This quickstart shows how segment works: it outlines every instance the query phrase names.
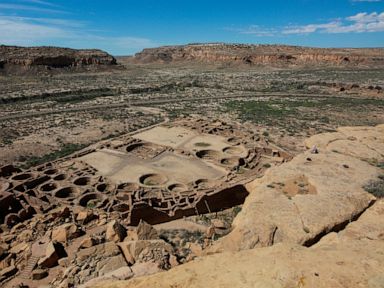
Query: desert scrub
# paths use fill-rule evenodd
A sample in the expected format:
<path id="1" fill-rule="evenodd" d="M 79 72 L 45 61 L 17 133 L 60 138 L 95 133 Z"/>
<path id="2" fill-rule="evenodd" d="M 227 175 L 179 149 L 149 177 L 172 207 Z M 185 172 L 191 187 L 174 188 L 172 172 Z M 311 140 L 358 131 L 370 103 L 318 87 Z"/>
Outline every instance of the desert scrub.
<path id="1" fill-rule="evenodd" d="M 366 185 L 364 187 L 365 190 L 373 195 L 378 198 L 384 198 L 384 175 L 380 175 L 379 178 L 379 180 L 375 180 L 371 181 Z"/>
<path id="2" fill-rule="evenodd" d="M 31 167 L 35 166 L 61 158 L 71 154 L 86 147 L 88 145 L 80 144 L 75 144 L 72 143 L 68 144 L 62 144 L 61 149 L 45 155 L 41 157 L 39 157 L 33 156 L 26 159 L 24 164 L 20 166 L 22 167 L 21 168 L 27 169 Z"/>

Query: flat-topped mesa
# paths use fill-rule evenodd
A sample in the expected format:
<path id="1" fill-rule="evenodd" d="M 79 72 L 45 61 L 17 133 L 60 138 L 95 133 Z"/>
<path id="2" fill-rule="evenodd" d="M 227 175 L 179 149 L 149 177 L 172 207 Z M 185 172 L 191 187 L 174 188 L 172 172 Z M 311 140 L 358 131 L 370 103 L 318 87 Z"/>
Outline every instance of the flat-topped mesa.
<path id="1" fill-rule="evenodd" d="M 193 44 L 178 46 L 167 46 L 156 48 L 145 49 L 141 52 L 136 54 L 132 61 L 139 63 L 154 63 L 158 62 L 162 63 L 193 62 L 210 63 L 214 64 L 227 63 L 235 65 L 251 65 L 274 66 L 278 67 L 283 66 L 341 66 L 384 67 L 384 48 L 314 48 L 295 46 L 271 45 L 224 44 L 222 43 L 214 43 L 212 44 Z"/>
<path id="2" fill-rule="evenodd" d="M 26 47 L 6 46 L 0 45 L 0 69 L 11 70 L 17 68 L 24 70 L 28 70 L 35 67 L 54 68 L 79 68 L 87 66 L 98 67 L 103 66 L 107 67 L 112 65 L 116 65 L 116 59 L 112 56 L 105 52 L 100 50 L 77 50 L 68 48 L 50 47 Z"/>

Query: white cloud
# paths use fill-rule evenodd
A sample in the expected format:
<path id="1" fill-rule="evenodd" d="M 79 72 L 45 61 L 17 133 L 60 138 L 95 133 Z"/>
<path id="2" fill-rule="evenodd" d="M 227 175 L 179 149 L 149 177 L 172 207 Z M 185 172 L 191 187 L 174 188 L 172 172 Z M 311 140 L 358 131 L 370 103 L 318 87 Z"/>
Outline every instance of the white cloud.
<path id="1" fill-rule="evenodd" d="M 273 28 L 266 28 L 262 26 L 254 25 L 252 25 L 246 28 L 237 28 L 229 27 L 231 28 L 226 28 L 226 30 L 231 31 L 237 32 L 241 34 L 246 34 L 258 36 L 274 36 L 277 32 L 277 30 Z"/>
<path id="2" fill-rule="evenodd" d="M 0 4 L 0 10 L 5 10 L 24 11 L 28 11 L 44 13 L 55 14 L 67 14 L 67 12 L 62 10 L 48 8 L 44 8 L 28 5 L 15 4 L 11 4 L 3 3 L 4 4 Z"/>
<path id="3" fill-rule="evenodd" d="M 23 2 L 35 4 L 48 6 L 55 7 L 60 7 L 60 6 L 47 1 L 39 0 L 20 0 L 18 1 Z"/>
<path id="4" fill-rule="evenodd" d="M 384 32 L 384 12 L 380 13 L 376 12 L 369 13 L 364 12 L 344 18 L 341 18 L 324 23 L 309 24 L 303 25 L 290 25 L 283 27 L 267 27 L 256 25 L 251 25 L 245 28 L 233 28 L 235 27 L 225 28 L 225 30 L 236 32 L 242 34 L 254 35 L 259 37 L 287 35 L 294 34 L 301 34 L 324 33 L 332 34 L 343 33 L 361 33 L 380 32 Z"/>
<path id="5" fill-rule="evenodd" d="M 382 2 L 382 0 L 352 0 L 352 2 Z"/>
<path id="6" fill-rule="evenodd" d="M 380 32 L 384 32 L 384 12 L 380 13 L 375 12 L 371 13 L 360 13 L 346 18 L 326 23 L 318 24 L 312 24 L 296 26 L 287 26 L 282 29 L 282 34 L 306 34 L 318 32 L 323 33 L 359 33 Z"/>

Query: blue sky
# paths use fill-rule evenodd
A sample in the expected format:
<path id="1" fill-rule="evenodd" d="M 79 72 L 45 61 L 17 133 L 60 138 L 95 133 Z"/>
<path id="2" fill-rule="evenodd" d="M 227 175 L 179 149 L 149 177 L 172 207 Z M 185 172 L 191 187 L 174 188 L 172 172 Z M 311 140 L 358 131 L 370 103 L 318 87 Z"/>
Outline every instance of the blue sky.
<path id="1" fill-rule="evenodd" d="M 325 47 L 384 47 L 384 0 L 277 0 L 261 1 L 253 0 L 223 1 L 196 0 L 192 1 L 174 0 L 165 1 L 157 0 L 126 1 L 108 0 L 0 0 L 0 44 L 29 46 L 46 45 L 79 48 L 97 48 L 105 50 L 115 55 L 129 55 L 148 47 L 201 42 L 213 42 L 282 44 Z"/>

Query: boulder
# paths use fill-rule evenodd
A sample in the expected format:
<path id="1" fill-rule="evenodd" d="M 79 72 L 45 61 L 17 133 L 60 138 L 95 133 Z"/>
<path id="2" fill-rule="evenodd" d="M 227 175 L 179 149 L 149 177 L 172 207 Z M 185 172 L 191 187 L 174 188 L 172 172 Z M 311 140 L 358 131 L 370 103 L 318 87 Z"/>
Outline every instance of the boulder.
<path id="1" fill-rule="evenodd" d="M 41 258 L 38 262 L 38 265 L 43 268 L 51 268 L 57 265 L 58 265 L 58 261 L 59 259 L 67 256 L 63 247 L 59 243 L 51 242 L 46 246 L 46 249 L 45 256 Z"/>
<path id="2" fill-rule="evenodd" d="M 7 251 L 4 247 L 0 246 L 0 258 L 4 255 L 5 255 Z"/>
<path id="3" fill-rule="evenodd" d="M 46 278 L 48 275 L 48 270 L 42 269 L 37 269 L 32 272 L 32 279 L 35 280 L 40 280 Z"/>
<path id="4" fill-rule="evenodd" d="M 158 264 L 154 262 L 148 262 L 144 263 L 137 263 L 131 267 L 133 273 L 135 277 L 139 277 L 151 275 L 162 271 L 164 271 L 160 269 Z"/>
<path id="5" fill-rule="evenodd" d="M 80 288 L 90 288 L 94 287 L 101 282 L 111 280 L 126 280 L 132 278 L 134 275 L 130 267 L 126 266 L 125 266 L 118 269 L 105 274 L 102 276 L 93 279 L 87 282 L 80 286 Z"/>
<path id="6" fill-rule="evenodd" d="M 15 254 L 18 255 L 29 248 L 30 247 L 28 243 L 22 242 L 20 243 L 19 243 L 14 246 L 10 249 L 9 248 L 9 253 Z"/>
<path id="7" fill-rule="evenodd" d="M 79 250 L 76 255 L 76 259 L 79 261 L 83 261 L 88 258 L 95 255 L 102 257 L 109 257 L 114 256 L 120 254 L 120 250 L 118 246 L 113 242 L 108 242 L 106 243 L 101 244 L 88 248 Z"/>
<path id="8" fill-rule="evenodd" d="M 126 230 L 117 220 L 114 220 L 109 223 L 108 224 L 106 230 L 106 240 L 109 241 L 120 242 L 124 240 L 124 239 L 127 235 Z"/>
<path id="9" fill-rule="evenodd" d="M 223 220 L 219 219 L 213 219 L 212 218 L 211 223 L 215 228 L 220 229 L 227 229 L 229 228 L 228 225 L 225 224 Z"/>
<path id="10" fill-rule="evenodd" d="M 161 262 L 172 253 L 172 246 L 164 241 L 162 240 L 139 240 L 137 241 L 122 242 L 118 244 L 125 257 L 126 261 L 130 264 L 137 262 L 148 262 L 146 261 Z"/>
<path id="11" fill-rule="evenodd" d="M 4 277 L 4 278 L 8 278 L 14 275 L 18 272 L 18 269 L 13 265 L 12 265 L 8 267 L 0 270 L 0 279 Z"/>
<path id="12" fill-rule="evenodd" d="M 85 211 L 81 211 L 77 214 L 76 221 L 84 225 L 96 218 L 96 217 L 92 211 L 90 210 L 83 210 Z"/>
<path id="13" fill-rule="evenodd" d="M 138 226 L 136 231 L 138 240 L 154 240 L 159 239 L 159 237 L 157 231 L 149 224 L 142 220 L 140 220 L 140 222 Z"/>
<path id="14" fill-rule="evenodd" d="M 80 249 L 89 248 L 93 246 L 97 243 L 95 239 L 89 236 L 88 236 L 82 240 L 79 247 Z"/>
<path id="15" fill-rule="evenodd" d="M 97 263 L 97 266 L 98 276 L 102 276 L 108 273 L 123 267 L 127 266 L 127 262 L 126 262 L 124 257 L 120 254 L 109 258 L 103 259 L 101 261 Z"/>
<path id="16" fill-rule="evenodd" d="M 52 232 L 52 241 L 56 241 L 62 243 L 66 243 L 70 240 L 78 237 L 82 235 L 84 233 L 83 232 L 76 224 L 72 223 L 67 223 L 55 228 Z"/>
<path id="17" fill-rule="evenodd" d="M 62 267 L 68 267 L 69 263 L 69 258 L 67 257 L 63 257 L 65 258 L 62 258 L 58 260 L 58 264 Z"/>

